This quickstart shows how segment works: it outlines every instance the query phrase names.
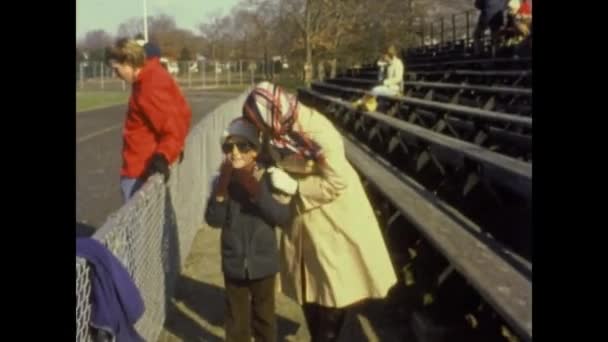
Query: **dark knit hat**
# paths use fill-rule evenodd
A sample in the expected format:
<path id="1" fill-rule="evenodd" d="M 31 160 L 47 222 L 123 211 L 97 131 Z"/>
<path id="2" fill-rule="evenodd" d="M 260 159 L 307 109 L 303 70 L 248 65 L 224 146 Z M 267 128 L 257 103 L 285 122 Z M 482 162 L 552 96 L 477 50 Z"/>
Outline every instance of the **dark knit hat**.
<path id="1" fill-rule="evenodd" d="M 151 42 L 148 42 L 144 44 L 144 48 L 145 54 L 147 59 L 154 58 L 160 58 L 161 56 L 161 51 L 159 47 L 155 44 Z"/>
<path id="2" fill-rule="evenodd" d="M 243 138 L 253 144 L 255 148 L 259 150 L 261 145 L 260 134 L 256 126 L 245 119 L 240 117 L 239 117 L 230 122 L 228 126 L 223 133 L 221 139 L 222 145 L 230 136 L 238 136 Z"/>

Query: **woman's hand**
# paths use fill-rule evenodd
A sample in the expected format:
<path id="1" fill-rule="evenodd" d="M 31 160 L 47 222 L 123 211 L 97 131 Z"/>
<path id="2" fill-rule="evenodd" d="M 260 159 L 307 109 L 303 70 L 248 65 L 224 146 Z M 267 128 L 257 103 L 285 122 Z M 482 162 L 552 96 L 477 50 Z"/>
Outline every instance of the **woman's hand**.
<path id="1" fill-rule="evenodd" d="M 280 168 L 281 169 L 293 174 L 298 174 L 305 175 L 315 173 L 317 172 L 317 170 L 315 162 L 311 160 L 307 160 L 299 157 L 294 154 L 287 156 L 277 163 Z"/>
<path id="2" fill-rule="evenodd" d="M 273 167 L 269 167 L 267 171 L 270 175 L 271 185 L 276 189 L 286 194 L 291 195 L 295 195 L 297 191 L 298 187 L 298 182 L 294 179 L 288 174 L 280 168 Z"/>

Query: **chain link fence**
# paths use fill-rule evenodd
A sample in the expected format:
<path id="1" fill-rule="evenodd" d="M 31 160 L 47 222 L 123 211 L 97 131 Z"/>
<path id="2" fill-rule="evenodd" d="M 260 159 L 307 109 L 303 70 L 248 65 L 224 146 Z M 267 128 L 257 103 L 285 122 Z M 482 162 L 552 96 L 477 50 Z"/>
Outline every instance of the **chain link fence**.
<path id="1" fill-rule="evenodd" d="M 206 88 L 238 86 L 247 86 L 265 80 L 274 79 L 290 73 L 293 71 L 287 63 L 269 60 L 265 62 L 261 60 L 221 60 L 213 61 L 203 60 L 197 61 L 163 61 L 163 64 L 183 88 Z M 116 76 L 111 68 L 99 60 L 76 63 L 76 79 L 77 91 L 130 91 L 130 87 Z"/>
<path id="2" fill-rule="evenodd" d="M 160 176 L 153 176 L 133 198 L 107 219 L 106 223 L 92 236 L 104 244 L 124 265 L 139 289 L 145 304 L 145 313 L 136 325 L 137 331 L 148 341 L 156 341 L 164 323 L 167 305 L 171 299 L 178 274 L 189 252 L 194 236 L 203 223 L 204 208 L 210 189 L 210 180 L 220 164 L 222 157 L 220 146 L 221 134 L 230 121 L 239 116 L 247 91 L 237 98 L 222 104 L 202 119 L 200 123 L 192 128 L 187 140 L 184 159 L 182 163 L 172 168 L 171 176 L 167 185 L 163 184 Z M 76 257 L 76 307 L 77 341 L 91 341 L 89 326 L 91 309 L 89 299 L 91 288 L 89 274 L 90 270 L 85 260 Z"/>

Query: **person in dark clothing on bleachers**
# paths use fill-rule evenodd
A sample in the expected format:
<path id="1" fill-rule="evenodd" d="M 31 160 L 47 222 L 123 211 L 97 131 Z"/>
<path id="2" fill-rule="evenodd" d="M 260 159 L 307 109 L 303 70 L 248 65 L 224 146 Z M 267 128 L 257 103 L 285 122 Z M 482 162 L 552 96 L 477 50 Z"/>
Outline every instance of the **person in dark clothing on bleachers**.
<path id="1" fill-rule="evenodd" d="M 480 12 L 476 28 L 473 35 L 474 39 L 474 44 L 475 54 L 479 54 L 481 51 L 481 41 L 486 30 L 489 28 L 491 32 L 492 47 L 496 45 L 501 30 L 504 25 L 504 14 L 507 7 L 507 0 L 475 0 L 475 6 Z"/>

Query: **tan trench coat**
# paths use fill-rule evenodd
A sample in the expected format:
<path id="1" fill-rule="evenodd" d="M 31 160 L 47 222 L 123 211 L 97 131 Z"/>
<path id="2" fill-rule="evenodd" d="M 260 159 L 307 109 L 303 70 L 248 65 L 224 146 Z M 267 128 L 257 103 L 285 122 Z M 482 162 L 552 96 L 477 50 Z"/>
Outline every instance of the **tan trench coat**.
<path id="1" fill-rule="evenodd" d="M 295 198 L 298 213 L 291 226 L 280 230 L 279 239 L 281 262 L 280 282 L 279 287 L 283 293 L 299 302 L 311 302 L 330 307 L 343 307 L 367 298 L 382 298 L 397 281 L 393 267 L 376 218 L 358 175 L 346 158 L 342 137 L 330 121 L 317 111 L 301 106 L 299 119 L 296 125 L 323 148 L 327 164 L 316 174 L 302 176 L 294 175 L 298 180 L 299 190 Z M 302 283 L 303 275 L 306 288 L 304 301 L 302 293 Z"/>

